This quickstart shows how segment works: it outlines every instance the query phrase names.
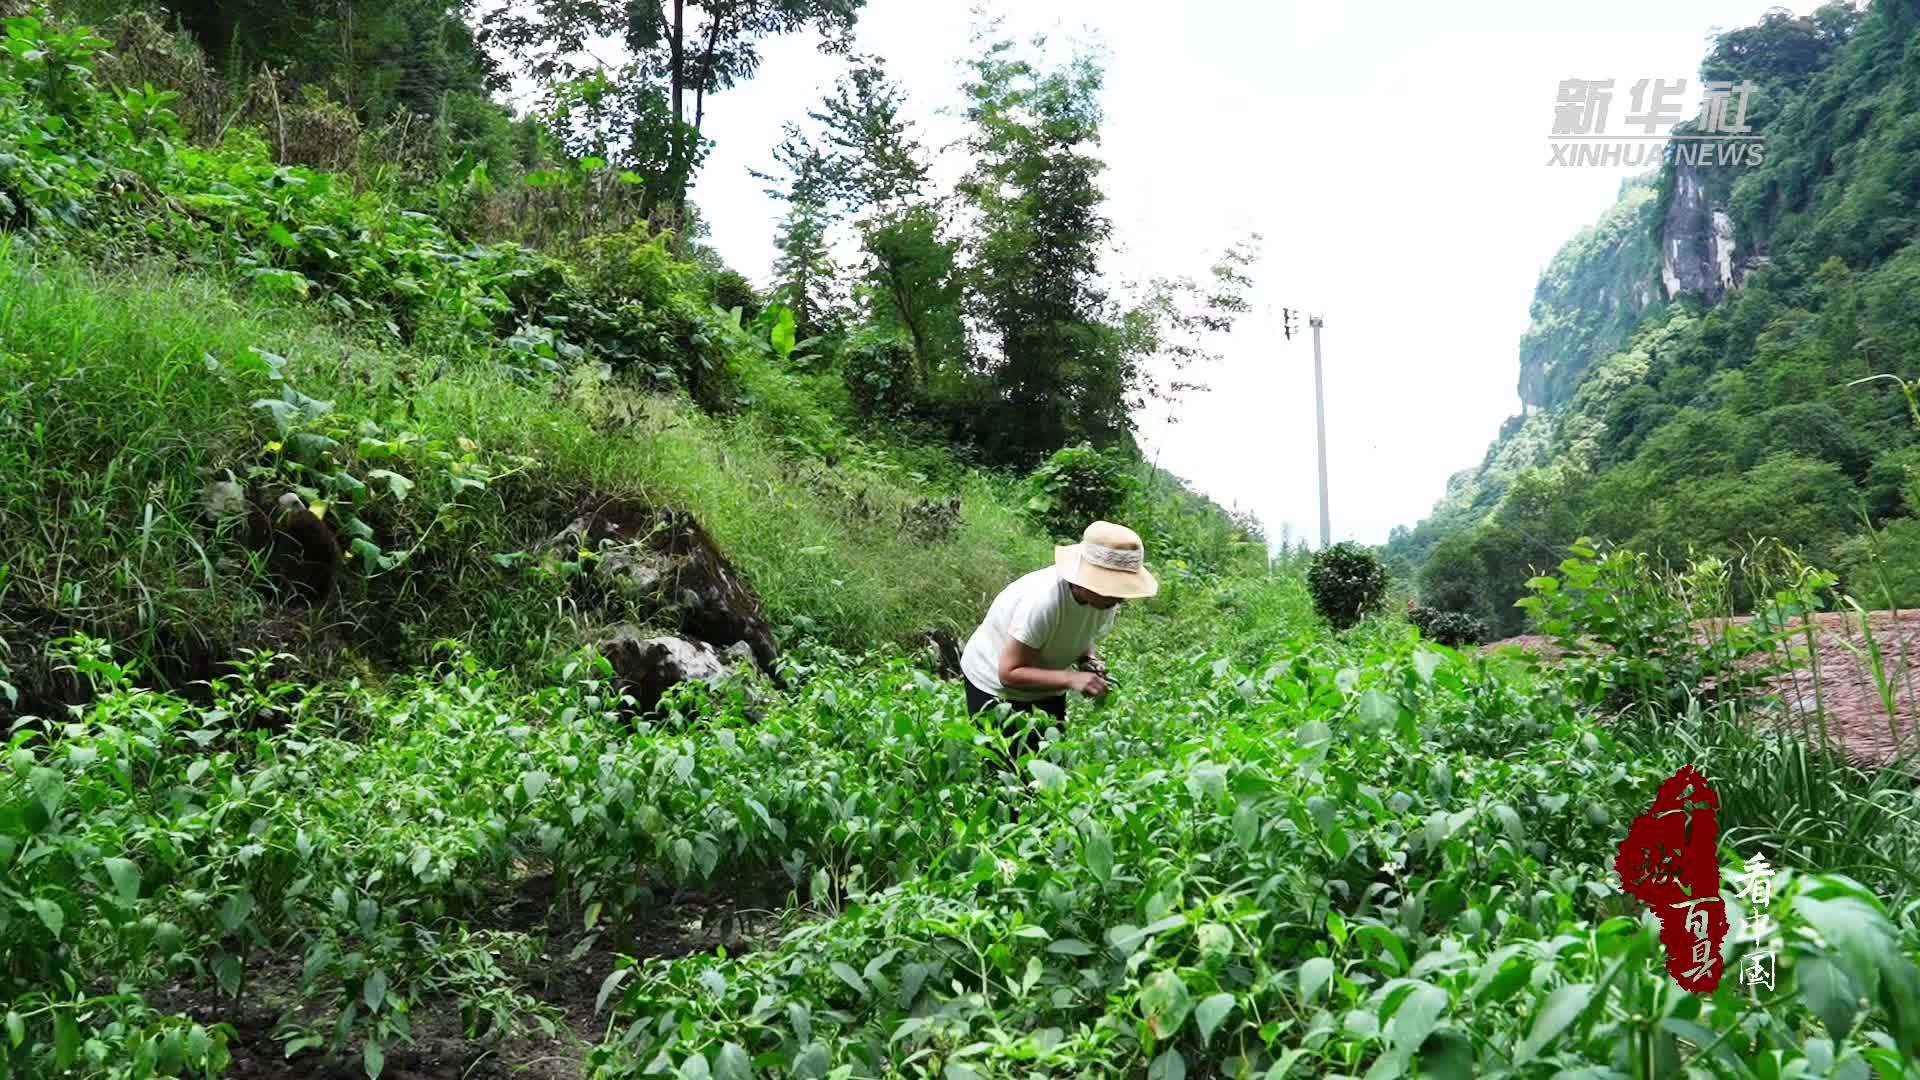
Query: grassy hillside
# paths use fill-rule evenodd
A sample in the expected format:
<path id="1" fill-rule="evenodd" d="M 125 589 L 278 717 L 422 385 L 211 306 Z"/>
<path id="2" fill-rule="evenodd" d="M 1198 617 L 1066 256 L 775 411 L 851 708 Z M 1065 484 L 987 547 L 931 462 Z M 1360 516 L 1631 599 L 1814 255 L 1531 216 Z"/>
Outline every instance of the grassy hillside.
<path id="1" fill-rule="evenodd" d="M 1554 565 L 1567 542 L 1583 534 L 1682 559 L 1689 548 L 1731 556 L 1756 537 L 1783 540 L 1877 602 L 1909 605 L 1919 601 L 1907 469 L 1915 459 L 1916 430 L 1896 383 L 1858 381 L 1884 373 L 1912 379 L 1920 344 L 1914 321 L 1920 227 L 1913 205 L 1920 150 L 1914 128 L 1916 15 L 1908 4 L 1874 3 L 1860 16 L 1827 9 L 1802 19 L 1781 16 L 1723 36 L 1703 65 L 1716 78 L 1754 78 L 1765 101 L 1766 162 L 1752 169 L 1663 167 L 1654 203 L 1632 190 L 1595 232 L 1564 249 L 1541 286 L 1565 297 L 1537 315 L 1523 352 L 1523 381 L 1568 388 L 1538 397 L 1545 415 L 1509 426 L 1476 473 L 1460 479 L 1429 520 L 1389 542 L 1388 553 L 1410 572 L 1418 567 L 1429 603 L 1469 608 L 1514 631 L 1522 620 L 1510 607 L 1532 567 Z M 1716 304 L 1689 291 L 1649 305 L 1626 337 L 1580 328 L 1619 311 L 1619 280 L 1664 272 L 1658 254 L 1674 229 L 1697 228 L 1671 207 L 1680 173 L 1706 193 L 1698 213 L 1724 213 L 1735 230 L 1729 260 L 1738 280 Z M 1635 243 L 1598 244 L 1636 205 L 1645 231 Z M 1538 374 L 1533 353 L 1545 339 L 1572 343 Z"/>
<path id="2" fill-rule="evenodd" d="M 22 231 L 0 241 L 0 353 L 9 376 L 0 414 L 7 468 L 0 483 L 0 640 L 8 643 L 0 678 L 44 708 L 70 695 L 43 659 L 46 642 L 88 632 L 139 658 L 162 685 L 185 685 L 247 649 L 291 650 L 318 673 L 424 664 L 438 640 L 458 636 L 487 663 L 526 665 L 578 643 L 591 627 L 648 615 L 617 597 L 582 597 L 579 559 L 551 541 L 595 500 L 626 498 L 692 513 L 757 589 L 783 636 L 855 649 L 909 641 L 929 630 L 963 635 L 1001 584 L 1051 557 L 1020 478 L 971 469 L 949 448 L 903 441 L 860 421 L 836 372 L 806 367 L 778 307 L 751 318 L 717 309 L 738 276 L 674 256 L 665 238 L 634 227 L 552 253 L 463 237 L 459 219 L 410 208 L 408 192 L 275 160 L 245 128 L 213 147 L 173 141 L 165 93 L 111 95 L 89 83 L 98 39 L 21 21 L 1 124 L 18 139 L 0 194 Z M 224 485 L 264 504 L 289 491 L 331 513 L 345 557 L 337 601 L 308 605 L 247 540 L 246 513 L 212 514 Z M 1156 524 L 1162 556 L 1214 567 L 1259 553 L 1243 528 L 1163 479 L 1134 497 L 1132 516 Z M 52 98 L 56 64 L 78 71 Z M 475 195 L 452 180 L 434 199 Z"/>
<path id="3" fill-rule="evenodd" d="M 1920 805 L 1905 772 L 1857 770 L 1821 741 L 1750 723 L 1780 705 L 1745 693 L 1788 664 L 1773 622 L 1695 641 L 1696 605 L 1727 600 L 1723 566 L 1665 579 L 1628 552 L 1588 552 L 1534 592 L 1542 622 L 1571 654 L 1563 667 L 1430 645 L 1393 611 L 1336 631 L 1316 613 L 1311 588 L 1385 591 L 1356 549 L 1349 582 L 1321 573 L 1131 452 L 1123 407 L 1156 327 L 1093 296 L 1094 159 L 990 160 L 997 221 L 976 264 L 916 208 L 870 223 L 910 268 L 945 267 L 940 309 L 868 317 L 761 296 L 691 238 L 634 219 L 623 172 L 587 156 L 488 179 L 473 160 L 394 163 L 381 129 L 346 126 L 333 160 L 249 116 L 252 89 L 206 82 L 206 59 L 137 18 L 117 52 L 58 21 L 13 19 L 0 60 L 0 953 L 0 1077 L 883 1077 L 1444 1076 L 1901 1075 L 1920 1054 Z M 1163 587 L 1102 644 L 1116 688 L 1024 741 L 1033 717 L 974 716 L 917 648 L 925 630 L 965 634 L 997 590 L 1097 515 L 1138 526 Z M 568 526 L 613 503 L 622 528 L 697 527 L 763 604 L 782 651 L 778 673 L 683 685 L 642 714 L 593 637 L 613 623 L 676 628 L 659 596 L 600 573 L 625 545 L 592 547 Z M 1779 990 L 1760 998 L 1737 981 L 1755 942 L 1730 936 L 1717 992 L 1678 990 L 1652 912 L 1621 891 L 1614 864 L 1622 833 L 1676 768 L 1704 761 L 1720 794 L 1722 897 L 1736 930 L 1775 920 Z M 208 14 L 269 25 L 235 52 L 319 70 L 381 41 L 459 43 L 445 9 L 295 11 L 248 3 Z M 1038 76 L 994 47 L 970 88 L 991 136 L 1019 150 L 1035 92 L 1089 144 L 1098 70 Z M 1807 575 L 1762 587 L 1773 617 L 1834 601 L 1829 580 Z M 1783 869 L 1765 909 L 1736 897 L 1730 876 L 1763 853 Z M 1601 375 L 1641 380 L 1668 341 L 1645 330 Z M 953 339 L 958 293 L 999 304 L 982 342 Z M 409 62 L 399 51 L 340 77 L 359 103 Z M 301 120 L 376 121 L 309 83 Z M 1026 275 L 1038 247 L 1085 303 L 1073 309 Z M 180 91 L 116 81 L 136 53 L 181 77 Z M 429 49 L 416 74 L 470 90 L 471 70 Z M 1501 513 L 1540 487 L 1516 451 Z M 788 219 L 786 255 L 799 253 L 815 206 Z M 1026 445 L 1082 429 L 1111 435 L 1096 445 Z M 1681 304 L 1662 326 L 1679 336 L 1704 317 Z M 207 92 L 232 126 L 194 126 Z M 1569 331 L 1568 350 L 1615 333 L 1602 324 Z M 980 445 L 1012 424 L 1025 445 Z"/>
<path id="4" fill-rule="evenodd" d="M 135 649 L 211 648 L 224 658 L 240 647 L 347 645 L 398 663 L 422 661 L 432 640 L 457 634 L 495 663 L 542 653 L 561 634 L 569 586 L 543 549 L 591 497 L 632 496 L 693 511 L 756 584 L 779 622 L 806 615 L 829 641 L 851 647 L 905 639 L 918 629 L 960 629 L 1014 570 L 1043 563 L 1051 551 L 1012 507 L 1004 483 L 951 469 L 959 511 L 932 536 L 902 529 L 906 516 L 941 489 L 889 480 L 908 466 L 875 449 L 836 471 L 781 455 L 751 416 L 725 425 L 669 400 L 589 377 L 530 387 L 499 365 L 472 361 L 423 378 L 421 356 L 342 333 L 295 309 L 240 300 L 216 282 L 149 269 L 104 274 L 16 248 L 0 253 L 0 348 L 8 373 L 3 514 L 10 632 L 86 630 Z M 398 567 L 351 567 L 337 608 L 310 613 L 276 591 L 229 530 L 203 520 L 209 485 L 227 476 L 367 487 L 350 506 L 382 553 L 407 555 Z M 323 403 L 280 432 L 266 402 L 291 392 Z M 296 458 L 299 438 L 335 440 L 323 464 Z"/>

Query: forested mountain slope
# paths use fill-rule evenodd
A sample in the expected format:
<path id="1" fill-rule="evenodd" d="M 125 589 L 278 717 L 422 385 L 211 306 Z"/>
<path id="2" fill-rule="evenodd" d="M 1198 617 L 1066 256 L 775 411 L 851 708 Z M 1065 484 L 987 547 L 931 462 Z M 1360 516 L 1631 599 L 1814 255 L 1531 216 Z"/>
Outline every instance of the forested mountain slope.
<path id="1" fill-rule="evenodd" d="M 1523 621 L 1512 606 L 1532 568 L 1556 565 L 1568 541 L 1584 535 L 1681 557 L 1691 548 L 1731 555 L 1756 536 L 1783 540 L 1816 564 L 1836 568 L 1858 591 L 1887 593 L 1898 604 L 1920 601 L 1920 524 L 1906 492 L 1908 466 L 1920 460 L 1908 407 L 1893 381 L 1856 382 L 1878 373 L 1914 377 L 1920 363 L 1920 13 L 1910 3 L 1880 0 L 1859 10 L 1835 3 L 1801 19 L 1782 13 L 1719 37 L 1702 66 L 1702 78 L 1755 81 L 1751 122 L 1766 137 L 1764 162 L 1748 168 L 1668 160 L 1654 177 L 1624 186 L 1619 203 L 1556 255 L 1535 291 L 1532 326 L 1521 342 L 1521 393 L 1527 413 L 1508 421 L 1480 467 L 1456 476 L 1430 518 L 1392 535 L 1385 552 L 1402 571 L 1416 572 L 1428 604 L 1472 611 L 1511 632 Z"/>

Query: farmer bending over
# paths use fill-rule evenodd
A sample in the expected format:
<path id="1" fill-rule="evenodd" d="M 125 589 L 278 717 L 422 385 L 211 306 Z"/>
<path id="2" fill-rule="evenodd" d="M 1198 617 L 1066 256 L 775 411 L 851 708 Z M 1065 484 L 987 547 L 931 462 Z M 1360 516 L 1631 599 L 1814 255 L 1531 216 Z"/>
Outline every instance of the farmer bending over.
<path id="1" fill-rule="evenodd" d="M 1064 723 L 1067 691 L 1074 690 L 1099 699 L 1111 685 L 1094 651 L 1095 642 L 1112 628 L 1117 607 L 1123 600 L 1149 597 L 1157 593 L 1157 583 L 1144 564 L 1144 546 L 1135 531 L 1110 522 L 1096 521 L 1085 530 L 1081 544 L 1057 547 L 1055 564 L 1025 575 L 1002 590 L 965 646 L 961 663 L 970 714 L 1005 700 L 1015 712 L 1039 710 Z M 1086 660 L 1093 671 L 1076 671 L 1073 666 Z M 1036 739 L 1030 732 L 1023 749 L 1030 752 Z"/>

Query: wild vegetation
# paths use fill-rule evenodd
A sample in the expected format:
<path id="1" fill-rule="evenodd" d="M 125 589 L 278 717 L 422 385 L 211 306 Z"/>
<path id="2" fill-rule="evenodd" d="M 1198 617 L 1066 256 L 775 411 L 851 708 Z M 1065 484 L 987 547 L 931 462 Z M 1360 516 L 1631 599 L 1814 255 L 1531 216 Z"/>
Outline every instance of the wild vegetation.
<path id="1" fill-rule="evenodd" d="M 1913 502 L 1908 493 L 1917 432 L 1893 383 L 1860 381 L 1880 374 L 1914 378 L 1919 224 L 1911 204 L 1920 157 L 1914 128 L 1916 16 L 1911 4 L 1875 2 L 1861 10 L 1835 3 L 1801 18 L 1783 12 L 1720 37 L 1703 63 L 1702 78 L 1755 81 L 1753 124 L 1767 137 L 1765 164 L 1754 168 L 1699 167 L 1668 161 L 1649 182 L 1626 185 L 1619 205 L 1563 249 L 1542 277 L 1522 351 L 1522 395 L 1534 411 L 1510 421 L 1478 469 L 1458 477 L 1429 520 L 1395 535 L 1385 550 L 1396 571 L 1418 578 L 1430 606 L 1469 611 L 1505 634 L 1520 630 L 1525 616 L 1513 607 L 1533 567 L 1553 567 L 1567 543 L 1587 535 L 1684 562 L 1689 549 L 1730 558 L 1753 539 L 1774 538 L 1840 573 L 1847 586 L 1885 607 L 1914 605 Z M 1672 205 L 1682 181 L 1706 192 L 1698 214 L 1725 213 L 1733 230 L 1734 288 L 1668 293 L 1662 240 L 1694 225 Z"/>
<path id="2" fill-rule="evenodd" d="M 8 19 L 0 72 L 0 1032 L 0 1076 L 909 1076 L 1902 1075 L 1920 1054 L 1920 950 L 1912 787 L 1745 713 L 1789 656 L 1791 616 L 1842 602 L 1829 575 L 1745 576 L 1713 561 L 1659 582 L 1628 552 L 1585 548 L 1528 585 L 1563 667 L 1441 645 L 1478 632 L 1470 616 L 1399 618 L 1382 564 L 1363 548 L 1273 556 L 1259 530 L 1139 459 L 1128 419 L 1141 394 L 1183 392 L 1243 305 L 1252 248 L 1232 247 L 1209 278 L 1115 286 L 1102 271 L 1098 66 L 1084 56 L 1054 67 L 986 32 L 968 82 L 971 172 L 940 193 L 879 62 L 865 56 L 776 153 L 782 263 L 766 296 L 704 246 L 689 195 L 706 98 L 751 75 L 766 36 L 852 22 L 858 3 L 692 3 L 624 24 L 630 65 L 582 68 L 578 42 L 610 28 L 614 5 L 538 2 L 467 26 L 442 6 L 88 5 Z M 922 636 L 965 633 L 998 589 L 1098 516 L 1137 527 L 1163 587 L 1102 645 L 1119 688 L 1030 744 L 937 677 Z M 1778 925 L 1779 986 L 1753 994 L 1736 976 L 1754 941 L 1736 936 L 1715 994 L 1685 994 L 1665 976 L 1653 920 L 1612 878 L 1618 836 L 1669 773 L 1690 760 L 1712 768 L 1730 872 L 1760 853 L 1785 869 L 1767 911 L 1730 910 Z M 642 710 L 604 635 L 684 627 L 626 558 L 664 528 L 707 539 L 780 642 L 775 662 L 677 686 Z M 488 100 L 483 35 L 543 56 L 541 113 L 515 121 Z M 1699 646 L 1692 625 L 1740 596 L 1772 620 Z M 855 237 L 861 265 L 834 265 L 833 231 Z M 591 534 L 607 521 L 654 531 L 621 544 Z"/>

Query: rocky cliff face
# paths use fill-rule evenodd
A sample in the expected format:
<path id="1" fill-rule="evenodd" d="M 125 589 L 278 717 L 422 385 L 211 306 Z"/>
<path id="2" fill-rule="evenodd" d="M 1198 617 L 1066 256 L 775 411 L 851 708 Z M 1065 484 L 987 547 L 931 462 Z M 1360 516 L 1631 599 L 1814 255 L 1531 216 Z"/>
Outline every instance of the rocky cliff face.
<path id="1" fill-rule="evenodd" d="M 1711 195 L 1705 167 L 1683 161 L 1674 166 L 1673 193 L 1662 223 L 1662 278 L 1669 299 L 1685 294 L 1699 295 L 1708 305 L 1717 304 L 1740 286 L 1744 270 L 1736 242 L 1734 223 L 1723 205 Z"/>
<path id="2" fill-rule="evenodd" d="M 1644 178 L 1624 184 L 1619 201 L 1594 224 L 1562 247 L 1540 278 L 1530 310 L 1532 323 L 1520 343 L 1519 391 L 1525 410 L 1552 410 L 1566 402 L 1587 370 L 1618 348 L 1646 310 L 1661 298 L 1659 283 L 1660 256 L 1654 240 L 1658 201 L 1651 179 Z"/>

